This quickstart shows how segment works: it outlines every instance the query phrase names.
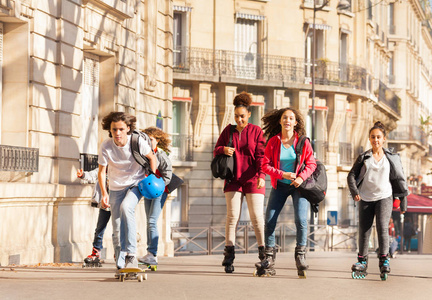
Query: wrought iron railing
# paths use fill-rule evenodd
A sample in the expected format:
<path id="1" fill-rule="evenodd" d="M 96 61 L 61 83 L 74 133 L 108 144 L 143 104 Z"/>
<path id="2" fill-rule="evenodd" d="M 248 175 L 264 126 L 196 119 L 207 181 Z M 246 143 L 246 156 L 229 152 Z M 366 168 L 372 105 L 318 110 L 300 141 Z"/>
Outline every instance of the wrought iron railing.
<path id="1" fill-rule="evenodd" d="M 208 255 L 223 253 L 225 241 L 225 231 L 222 225 L 217 226 L 199 227 L 171 227 L 171 238 L 174 243 L 174 256 L 203 254 Z M 349 226 L 344 228 L 322 225 L 310 225 L 307 237 L 308 243 L 308 247 L 312 247 L 316 250 L 325 251 L 330 251 L 344 249 L 349 249 L 353 251 L 357 248 L 357 226 Z M 253 228 L 249 221 L 237 226 L 236 231 L 236 252 L 242 253 L 257 252 L 257 245 Z M 295 245 L 296 233 L 296 228 L 294 224 L 286 223 L 278 223 L 275 229 L 275 238 L 276 246 L 280 252 L 290 251 Z M 373 235 L 374 241 L 376 235 Z"/>
<path id="2" fill-rule="evenodd" d="M 425 133 L 426 132 L 423 132 L 419 126 L 411 125 L 398 125 L 398 127 L 393 131 L 389 133 L 388 137 L 390 140 L 409 141 L 416 141 L 420 142 L 421 145 L 427 145 L 427 137 Z"/>
<path id="3" fill-rule="evenodd" d="M 91 171 L 98 167 L 98 155 L 81 153 L 80 156 L 81 168 L 85 171 Z"/>
<path id="4" fill-rule="evenodd" d="M 5 145 L 0 145 L 0 171 L 6 171 L 29 172 L 38 172 L 39 160 L 39 148 L 33 148 L 21 147 Z"/>
<path id="5" fill-rule="evenodd" d="M 352 165 L 353 161 L 352 160 L 352 144 L 350 143 L 343 143 L 339 142 L 338 164 L 341 165 Z"/>
<path id="6" fill-rule="evenodd" d="M 171 149 L 170 158 L 173 161 L 193 161 L 193 138 L 191 135 L 179 134 L 174 134 L 176 133 L 172 134 L 172 145 Z"/>
<path id="7" fill-rule="evenodd" d="M 327 164 L 328 160 L 327 159 L 328 148 L 328 144 L 326 141 L 322 141 L 318 140 L 314 142 L 316 143 L 315 144 L 314 148 L 316 156 L 316 159 L 320 160 L 323 164 Z"/>
<path id="8" fill-rule="evenodd" d="M 274 80 L 296 83 L 311 83 L 312 61 L 301 58 L 288 57 L 271 55 L 263 55 L 258 53 L 223 50 L 214 50 L 201 48 L 181 47 L 177 47 L 174 51 L 174 71 L 178 73 L 187 73 L 192 75 L 215 76 L 222 76 L 247 79 Z M 339 86 L 353 88 L 362 90 L 366 90 L 368 77 L 370 77 L 364 68 L 348 64 L 340 64 L 322 59 L 318 59 L 315 64 L 315 79 L 317 84 Z"/>
<path id="9" fill-rule="evenodd" d="M 399 115 L 401 114 L 401 99 L 390 89 L 381 81 L 379 81 L 378 91 L 374 90 L 377 95 L 379 103 L 380 102 L 384 103 Z"/>

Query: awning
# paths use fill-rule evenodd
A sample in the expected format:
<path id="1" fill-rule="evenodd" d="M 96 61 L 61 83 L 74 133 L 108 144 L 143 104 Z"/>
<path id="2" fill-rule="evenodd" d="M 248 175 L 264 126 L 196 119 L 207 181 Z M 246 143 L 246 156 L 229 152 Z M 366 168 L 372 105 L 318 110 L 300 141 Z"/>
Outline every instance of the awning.
<path id="1" fill-rule="evenodd" d="M 190 12 L 192 11 L 192 7 L 184 6 L 173 5 L 173 10 L 176 11 L 186 12 Z"/>
<path id="2" fill-rule="evenodd" d="M 330 30 L 332 27 L 330 25 L 324 24 L 315 24 L 315 28 L 319 30 Z M 309 29 L 313 29 L 313 23 L 307 23 L 307 24 L 309 28 Z"/>
<path id="3" fill-rule="evenodd" d="M 236 18 L 246 19 L 249 20 L 253 20 L 260 21 L 265 20 L 265 16 L 261 15 L 257 15 L 244 13 L 237 12 L 236 14 Z"/>
<path id="4" fill-rule="evenodd" d="M 413 194 L 411 194 L 407 196 L 408 204 L 407 208 L 407 212 L 413 213 L 417 213 L 432 214 L 432 199 L 429 198 L 424 196 Z"/>

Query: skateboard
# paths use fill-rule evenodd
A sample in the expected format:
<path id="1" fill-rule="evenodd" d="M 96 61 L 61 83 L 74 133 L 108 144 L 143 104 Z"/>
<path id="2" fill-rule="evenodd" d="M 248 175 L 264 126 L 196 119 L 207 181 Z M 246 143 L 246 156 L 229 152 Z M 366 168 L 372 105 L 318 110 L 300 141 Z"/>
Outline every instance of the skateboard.
<path id="1" fill-rule="evenodd" d="M 145 274 L 145 270 L 144 270 L 140 268 L 123 268 L 118 270 L 118 271 L 115 275 L 115 277 L 119 279 L 119 281 L 123 282 L 126 280 L 133 280 L 137 279 L 140 282 L 144 281 L 142 280 L 147 280 L 147 274 Z"/>
<path id="2" fill-rule="evenodd" d="M 143 266 L 148 269 L 152 271 L 157 271 L 157 265 L 153 265 L 145 263 L 139 262 L 138 265 L 141 266 L 139 265 Z"/>

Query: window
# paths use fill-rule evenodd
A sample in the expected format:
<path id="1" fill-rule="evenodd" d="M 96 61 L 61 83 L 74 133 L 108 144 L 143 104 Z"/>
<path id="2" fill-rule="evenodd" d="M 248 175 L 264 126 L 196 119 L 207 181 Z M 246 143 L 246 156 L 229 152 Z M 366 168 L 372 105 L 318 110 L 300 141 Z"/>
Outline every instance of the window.
<path id="1" fill-rule="evenodd" d="M 306 35 L 305 48 L 305 57 L 306 77 L 311 78 L 312 74 L 312 64 L 313 56 L 312 58 L 313 48 L 313 24 L 308 24 L 306 31 L 307 37 Z M 320 27 L 320 25 L 316 24 L 315 37 L 316 42 L 315 53 L 315 61 L 321 58 L 325 58 L 324 43 L 324 30 L 328 27 L 324 26 Z"/>
<path id="2" fill-rule="evenodd" d="M 340 39 L 340 51 L 339 55 L 340 71 L 340 79 L 343 81 L 347 81 L 348 79 L 348 34 L 343 32 L 341 32 Z"/>
<path id="3" fill-rule="evenodd" d="M 82 112 L 81 116 L 82 124 L 82 153 L 89 154 L 98 154 L 98 130 L 99 98 L 99 57 L 88 53 L 86 53 L 84 57 L 84 66 L 82 98 Z"/>
<path id="4" fill-rule="evenodd" d="M 390 57 L 388 65 L 388 69 L 387 74 L 388 72 L 389 83 L 391 84 L 395 84 L 394 67 L 394 55 L 395 55 L 393 51 L 392 50 Z"/>
<path id="5" fill-rule="evenodd" d="M 174 51 L 173 60 L 174 68 L 185 68 L 186 62 L 186 56 L 188 44 L 188 26 L 189 14 L 193 8 L 189 7 L 186 7 L 174 5 L 173 31 L 173 53 Z"/>
<path id="6" fill-rule="evenodd" d="M 395 34 L 395 30 L 394 13 L 394 3 L 389 3 L 388 10 L 388 18 L 389 34 Z"/>
<path id="7" fill-rule="evenodd" d="M 258 21 L 253 19 L 245 18 L 237 18 L 235 25 L 235 43 L 234 47 L 235 51 L 234 58 L 234 66 L 237 78 L 246 78 L 255 79 L 257 76 L 257 68 L 258 40 Z"/>
<path id="8" fill-rule="evenodd" d="M 189 120 L 191 105 L 191 98 L 182 98 L 174 97 L 173 103 L 172 140 L 172 151 L 170 156 L 171 160 L 176 161 L 192 161 L 192 138 L 189 134 L 188 130 L 189 126 Z"/>

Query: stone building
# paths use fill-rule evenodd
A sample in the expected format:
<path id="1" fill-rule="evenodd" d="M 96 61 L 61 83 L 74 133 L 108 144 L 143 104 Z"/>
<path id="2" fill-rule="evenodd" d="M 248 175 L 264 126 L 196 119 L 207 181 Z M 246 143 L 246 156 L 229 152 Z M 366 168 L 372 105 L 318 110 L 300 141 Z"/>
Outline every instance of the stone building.
<path id="1" fill-rule="evenodd" d="M 300 109 L 306 119 L 308 136 L 312 133 L 311 118 L 312 104 L 316 112 L 316 155 L 327 167 L 329 184 L 325 204 L 321 206 L 316 223 L 325 224 L 328 211 L 338 211 L 340 225 L 357 225 L 357 214 L 346 185 L 346 176 L 358 154 L 369 148 L 368 131 L 375 121 L 381 120 L 389 130 L 388 145 L 401 152 L 406 174 L 423 174 L 431 165 L 425 153 L 429 146 L 424 134 L 420 129 L 419 115 L 429 116 L 431 85 L 429 73 L 431 55 L 429 10 L 424 1 L 323 1 L 303 0 L 292 1 L 278 0 L 267 1 L 227 0 L 212 1 L 174 0 L 173 17 L 174 50 L 173 101 L 173 133 L 187 137 L 193 136 L 193 161 L 198 162 L 196 167 L 185 166 L 187 183 L 182 189 L 187 197 L 179 197 L 172 203 L 179 209 L 173 212 L 173 221 L 191 227 L 195 226 L 224 225 L 225 201 L 222 190 L 223 181 L 212 178 L 209 167 L 215 142 L 226 125 L 234 122 L 232 101 L 237 92 L 246 91 L 253 94 L 252 123 L 259 125 L 263 114 L 272 109 L 290 106 Z M 280 221 L 293 222 L 292 207 L 288 204 Z M 313 71 L 315 96 L 312 102 L 312 81 Z M 241 220 L 249 220 L 245 209 Z M 314 48 L 314 24 L 316 44 Z"/>
<path id="2" fill-rule="evenodd" d="M 80 184 L 76 177 L 77 168 L 95 168 L 95 156 L 98 152 L 98 145 L 109 135 L 101 129 L 100 120 L 112 110 L 126 111 L 137 116 L 139 129 L 155 124 L 158 117 L 162 119 L 162 127 L 166 129 L 170 125 L 172 89 L 172 1 L 165 0 L 0 0 L 0 77 L 1 147 L 0 198 L 0 264 L 46 262 L 80 261 L 90 253 L 98 210 L 90 207 L 89 202 L 93 186 Z M 143 218 L 137 218 L 141 241 L 140 254 L 144 253 L 146 227 Z M 108 253 L 103 253 L 104 257 L 112 258 L 111 227 L 109 222 L 104 243 Z M 142 204 L 137 210 L 137 214 L 145 215 Z"/>

